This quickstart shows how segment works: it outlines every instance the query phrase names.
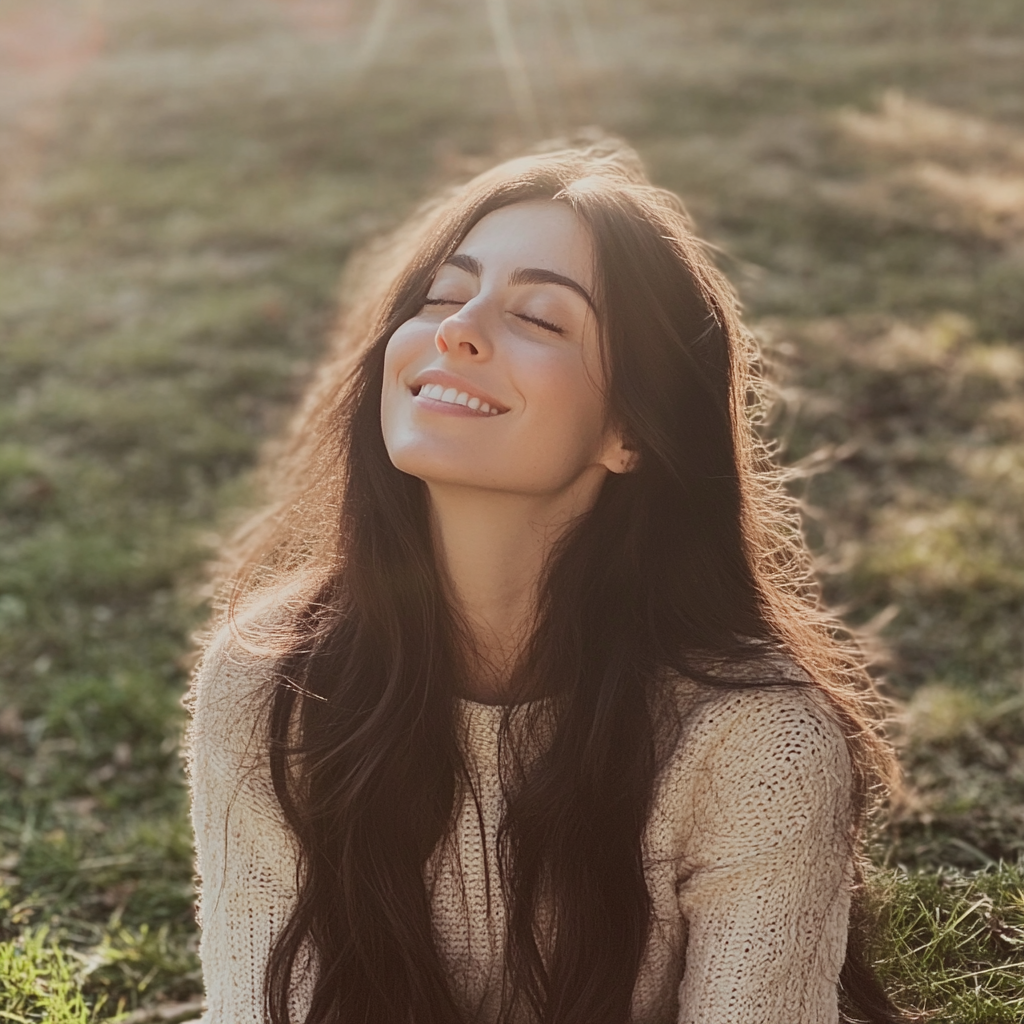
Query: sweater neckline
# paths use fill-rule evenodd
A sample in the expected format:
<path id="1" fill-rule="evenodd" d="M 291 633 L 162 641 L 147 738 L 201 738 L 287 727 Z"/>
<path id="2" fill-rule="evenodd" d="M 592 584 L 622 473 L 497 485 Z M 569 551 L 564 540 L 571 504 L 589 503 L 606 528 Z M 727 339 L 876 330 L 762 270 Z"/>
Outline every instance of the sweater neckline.
<path id="1" fill-rule="evenodd" d="M 541 697 L 533 700 L 511 704 L 490 704 L 458 697 L 458 709 L 466 751 L 480 765 L 497 765 L 501 725 L 506 711 L 510 711 L 514 728 L 516 719 L 524 712 L 549 709 L 553 702 L 551 697 Z M 548 715 L 531 716 L 533 722 L 547 723 Z"/>

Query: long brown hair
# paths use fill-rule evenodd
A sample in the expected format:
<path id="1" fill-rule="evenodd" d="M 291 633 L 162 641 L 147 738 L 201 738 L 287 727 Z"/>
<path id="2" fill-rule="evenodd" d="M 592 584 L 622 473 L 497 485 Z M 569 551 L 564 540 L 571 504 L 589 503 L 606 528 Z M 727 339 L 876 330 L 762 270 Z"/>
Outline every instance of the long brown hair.
<path id="1" fill-rule="evenodd" d="M 454 720 L 466 658 L 463 631 L 448 600 L 432 546 L 425 484 L 392 466 L 383 443 L 379 412 L 384 348 L 395 329 L 419 311 L 436 270 L 483 216 L 508 204 L 541 199 L 569 205 L 592 234 L 610 412 L 639 456 L 635 472 L 608 477 L 593 509 L 561 541 L 546 565 L 534 633 L 515 675 L 556 699 L 553 739 L 509 784 L 500 835 L 502 889 L 508 901 L 506 1019 L 523 1010 L 545 1024 L 623 1024 L 652 922 L 640 845 L 661 761 L 657 707 L 668 673 L 678 673 L 723 687 L 750 685 L 740 666 L 759 657 L 758 684 L 787 681 L 762 666 L 794 661 L 827 698 L 851 748 L 857 832 L 895 769 L 877 729 L 877 702 L 865 665 L 819 602 L 795 509 L 752 422 L 760 409 L 754 343 L 739 321 L 734 295 L 694 234 L 677 197 L 648 183 L 635 153 L 612 139 L 551 149 L 502 164 L 429 204 L 376 255 L 377 273 L 363 283 L 364 302 L 349 315 L 276 460 L 271 483 L 280 501 L 249 528 L 232 572 L 232 608 L 268 592 L 286 611 L 265 734 L 274 788 L 299 849 L 298 900 L 273 948 L 265 978 L 266 1009 L 273 1024 L 289 1023 L 289 993 L 305 969 L 315 975 L 308 1022 L 459 1022 L 461 1017 L 433 941 L 422 867 L 449 827 L 466 775 Z M 841 980 L 845 998 L 872 1022 L 893 1020 L 894 1012 L 864 961 L 859 925 L 854 927 Z M 551 950 L 539 949 L 534 921 L 542 901 L 556 924 Z M 501 742 L 512 744 L 509 707 Z"/>

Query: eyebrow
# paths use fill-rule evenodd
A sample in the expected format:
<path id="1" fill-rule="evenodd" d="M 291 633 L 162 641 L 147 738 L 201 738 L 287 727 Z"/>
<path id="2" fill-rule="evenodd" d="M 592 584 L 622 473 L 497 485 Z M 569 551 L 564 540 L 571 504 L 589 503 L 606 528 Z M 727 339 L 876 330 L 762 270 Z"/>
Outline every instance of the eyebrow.
<path id="1" fill-rule="evenodd" d="M 578 283 L 572 279 L 556 272 L 540 268 L 516 268 L 509 276 L 509 285 L 514 286 L 525 284 L 555 284 L 568 288 L 581 296 L 596 315 L 596 308 L 590 294 Z M 461 269 L 479 278 L 482 274 L 482 263 L 472 255 L 456 253 L 443 262 Z"/>

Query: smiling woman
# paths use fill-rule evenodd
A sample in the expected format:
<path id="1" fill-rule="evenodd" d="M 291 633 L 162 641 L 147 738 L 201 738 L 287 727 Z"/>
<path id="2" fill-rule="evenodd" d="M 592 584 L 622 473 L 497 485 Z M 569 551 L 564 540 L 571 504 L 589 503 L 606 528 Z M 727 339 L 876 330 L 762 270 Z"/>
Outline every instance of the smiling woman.
<path id="1" fill-rule="evenodd" d="M 492 212 L 472 228 L 460 247 L 438 270 L 420 312 L 396 329 L 386 347 L 381 411 L 384 441 L 393 466 L 428 483 L 434 522 L 466 616 L 473 628 L 475 664 L 464 685 L 471 695 L 499 701 L 520 644 L 528 635 L 535 602 L 533 582 L 540 578 L 551 540 L 592 506 L 608 472 L 626 472 L 633 459 L 609 417 L 597 319 L 593 307 L 594 253 L 588 230 L 569 207 L 545 201 L 517 203 Z"/>
<path id="2" fill-rule="evenodd" d="M 349 321 L 338 353 L 325 362 L 274 472 L 275 505 L 248 530 L 221 587 L 225 602 L 194 682 L 191 763 L 209 1021 L 611 1024 L 834 1024 L 841 1002 L 873 1023 L 900 1019 L 865 964 L 856 849 L 872 797 L 892 778 L 892 756 L 878 736 L 870 677 L 818 603 L 792 509 L 750 424 L 754 355 L 728 287 L 706 257 L 675 197 L 648 184 L 633 152 L 613 141 L 553 150 L 501 164 L 430 207 L 399 234 L 371 316 Z"/>

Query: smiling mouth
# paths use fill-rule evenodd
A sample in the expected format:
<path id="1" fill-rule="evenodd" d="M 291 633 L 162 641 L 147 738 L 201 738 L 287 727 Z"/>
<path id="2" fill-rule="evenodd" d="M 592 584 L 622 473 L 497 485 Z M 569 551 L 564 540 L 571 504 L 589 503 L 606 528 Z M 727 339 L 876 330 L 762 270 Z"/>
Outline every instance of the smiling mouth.
<path id="1" fill-rule="evenodd" d="M 460 391 L 454 387 L 445 387 L 439 384 L 432 384 L 428 383 L 411 389 L 414 396 L 420 397 L 447 404 L 462 406 L 479 414 L 491 416 L 500 415 L 507 410 L 496 407 L 478 397 L 466 391 Z"/>

